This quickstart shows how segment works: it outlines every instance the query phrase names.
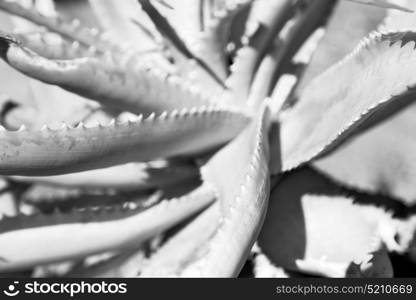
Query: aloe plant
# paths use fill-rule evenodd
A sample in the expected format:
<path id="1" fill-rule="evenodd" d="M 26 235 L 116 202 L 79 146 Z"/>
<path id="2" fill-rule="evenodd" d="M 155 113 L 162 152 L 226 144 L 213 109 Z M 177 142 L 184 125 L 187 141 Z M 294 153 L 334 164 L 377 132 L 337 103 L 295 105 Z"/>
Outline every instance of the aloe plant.
<path id="1" fill-rule="evenodd" d="M 255 276 L 292 276 L 303 274 L 336 277 L 392 277 L 393 267 L 389 254 L 393 252 L 414 256 L 416 219 L 411 213 L 413 175 L 411 119 L 416 80 L 414 75 L 416 32 L 412 1 L 255 0 L 175 1 L 138 0 L 17 1 L 1 0 L 0 55 L 6 64 L 0 65 L 2 101 L 0 167 L 4 187 L 0 206 L 3 216 L 0 220 L 0 273 L 6 275 L 23 273 L 34 276 L 136 276 L 225 277 L 238 276 L 247 261 L 252 261 Z"/>

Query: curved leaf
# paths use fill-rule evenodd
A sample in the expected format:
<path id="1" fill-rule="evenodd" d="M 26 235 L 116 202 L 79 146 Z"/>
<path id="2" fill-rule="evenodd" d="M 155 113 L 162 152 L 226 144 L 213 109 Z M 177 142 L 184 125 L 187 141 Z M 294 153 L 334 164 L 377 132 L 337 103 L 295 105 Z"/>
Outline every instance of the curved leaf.
<path id="1" fill-rule="evenodd" d="M 215 149 L 232 139 L 246 126 L 249 120 L 246 116 L 232 111 L 202 108 L 203 109 L 184 110 L 180 112 L 165 113 L 159 116 L 152 115 L 145 119 L 141 116 L 134 121 L 129 121 L 121 124 L 115 121 L 106 126 L 98 126 L 86 128 L 82 123 L 76 128 L 65 126 L 61 129 L 53 130 L 46 127 L 39 131 L 29 131 L 24 128 L 18 131 L 0 131 L 0 137 L 2 144 L 0 151 L 0 174 L 7 175 L 26 175 L 36 176 L 53 175 L 83 171 L 96 168 L 102 168 L 134 161 L 148 161 L 170 156 L 193 155 Z"/>
<path id="2" fill-rule="evenodd" d="M 44 263 L 83 257 L 91 254 L 131 247 L 139 244 L 143 241 L 162 232 L 206 207 L 214 200 L 214 193 L 208 188 L 203 186 L 181 198 L 164 201 L 143 211 L 137 210 L 123 209 L 91 211 L 87 209 L 83 211 L 75 211 L 67 214 L 56 212 L 50 215 L 20 216 L 0 221 L 0 271 L 21 269 Z"/>
<path id="3" fill-rule="evenodd" d="M 217 202 L 199 215 L 176 234 L 165 242 L 148 260 L 140 273 L 140 277 L 179 277 L 185 268 L 187 268 L 194 260 L 198 258 L 198 253 L 209 241 L 216 232 L 221 218 L 220 210 Z"/>
<path id="4" fill-rule="evenodd" d="M 301 169 L 283 177 L 272 192 L 265 222 L 259 237 L 259 245 L 263 251 L 277 266 L 292 270 L 332 277 L 355 276 L 362 276 L 361 272 L 371 272 L 360 268 L 349 275 L 354 269 L 354 263 L 360 264 L 366 261 L 368 253 L 381 251 L 386 259 L 381 261 L 382 266 L 375 264 L 374 268 L 385 267 L 384 272 L 375 275 L 384 277 L 392 275 L 391 264 L 387 257 L 383 244 L 386 243 L 393 248 L 397 246 L 394 241 L 394 223 L 391 214 L 373 204 L 360 204 L 350 198 L 345 197 L 343 191 L 335 188 L 329 183 L 306 169 Z"/>
<path id="5" fill-rule="evenodd" d="M 140 20 L 141 24 L 144 24 L 148 30 L 153 30 L 150 20 L 145 13 L 141 10 L 137 0 L 125 0 L 121 1 L 107 0 L 89 0 L 91 6 L 100 24 L 104 29 L 106 33 L 110 35 L 114 41 L 116 41 L 121 45 L 126 44 L 130 44 L 139 51 L 144 51 L 155 48 L 157 44 L 152 38 L 133 23 L 133 20 Z"/>
<path id="6" fill-rule="evenodd" d="M 391 9 L 395 9 L 407 12 L 415 12 L 411 9 L 398 5 L 391 1 L 385 0 L 349 0 L 347 1 L 352 1 L 358 3 L 374 6 L 384 8 Z"/>
<path id="7" fill-rule="evenodd" d="M 416 25 L 415 14 L 406 13 L 402 11 L 396 10 L 389 10 L 387 16 L 385 20 L 381 27 L 382 30 L 404 30 L 402 29 L 410 30 L 414 30 Z M 395 4 L 396 3 L 414 10 L 416 9 L 416 3 L 411 0 L 395 0 Z"/>
<path id="8" fill-rule="evenodd" d="M 51 59 L 71 59 L 83 57 L 90 57 L 95 55 L 94 51 L 81 46 L 79 43 L 74 42 L 72 43 L 65 40 L 60 36 L 54 33 L 48 32 L 19 32 L 13 34 L 23 43 L 21 44 L 30 49 L 40 55 L 46 58 Z"/>
<path id="9" fill-rule="evenodd" d="M 394 197 L 403 201 L 409 205 L 416 204 L 416 192 L 414 188 L 416 181 L 416 139 L 414 136 L 414 129 L 416 125 L 416 108 L 413 104 L 412 106 L 391 119 L 363 133 L 352 140 L 336 151 L 314 162 L 314 166 L 331 177 L 345 185 L 364 190 L 368 192 L 385 194 Z"/>
<path id="10" fill-rule="evenodd" d="M 181 276 L 190 277 L 229 277 L 238 275 L 256 239 L 262 224 L 267 207 L 269 188 L 269 172 L 268 168 L 269 154 L 269 149 L 267 132 L 270 125 L 270 114 L 267 108 L 263 109 L 252 124 L 231 143 L 212 157 L 202 169 L 202 175 L 204 182 L 215 188 L 221 207 L 222 217 L 217 230 L 210 240 L 196 253 L 196 259 L 182 271 Z"/>
<path id="11" fill-rule="evenodd" d="M 96 263 L 91 266 L 79 265 L 75 267 L 66 274 L 65 273 L 65 277 L 72 278 L 119 278 L 129 278 L 136 277 L 146 261 L 146 255 L 145 250 L 141 249 L 139 250 L 131 251 L 127 251 L 121 254 L 116 255 L 104 261 Z"/>
<path id="12" fill-rule="evenodd" d="M 287 21 L 293 16 L 294 10 L 294 6 L 292 1 L 284 0 L 286 1 L 275 1 L 272 3 L 269 1 L 257 1 L 251 11 L 247 27 L 242 40 L 243 44 L 241 48 L 236 53 L 233 64 L 231 67 L 231 73 L 227 81 L 227 85 L 235 94 L 235 98 L 238 102 L 248 97 L 252 81 L 263 54 L 266 52 L 268 47 L 273 41 L 278 32 L 282 29 Z"/>
<path id="13" fill-rule="evenodd" d="M 132 163 L 103 169 L 93 170 L 77 173 L 53 176 L 33 177 L 12 176 L 11 179 L 19 182 L 53 184 L 58 186 L 83 188 L 112 188 L 126 190 L 132 190 L 149 189 L 174 184 L 188 179 L 197 178 L 199 175 L 197 168 L 190 165 L 164 162 L 155 162 L 153 163 Z"/>
<path id="14" fill-rule="evenodd" d="M 68 20 L 79 19 L 81 23 L 87 26 L 101 29 L 103 28 L 99 25 L 98 18 L 99 16 L 95 16 L 89 0 L 74 0 L 70 1 L 60 0 L 55 0 L 54 3 L 56 13 Z"/>
<path id="15" fill-rule="evenodd" d="M 230 38 L 232 24 L 234 20 L 252 4 L 253 0 L 240 0 L 230 3 L 225 3 L 223 7 L 217 9 L 212 8 L 211 16 L 208 21 L 204 23 L 203 30 L 194 37 L 190 43 L 190 48 L 207 63 L 218 76 L 220 79 L 225 80 L 228 75 L 228 65 L 226 49 Z"/>
<path id="16" fill-rule="evenodd" d="M 191 108 L 210 103 L 214 100 L 206 98 L 201 92 L 177 77 L 157 69 L 153 66 L 149 67 L 142 64 L 137 64 L 136 56 L 127 56 L 122 59 L 109 56 L 98 58 L 87 57 L 70 60 L 50 60 L 38 55 L 26 48 L 21 46 L 19 42 L 8 36 L 2 35 L 0 39 L 0 54 L 7 63 L 18 70 L 34 78 L 50 84 L 56 84 L 69 91 L 77 93 L 82 96 L 93 99 L 118 110 L 129 110 L 136 113 L 156 113 L 171 109 Z"/>
<path id="17" fill-rule="evenodd" d="M 128 207 L 134 208 L 143 204 L 156 203 L 161 198 L 162 192 L 158 189 L 155 193 L 151 190 L 141 190 L 120 191 L 110 188 L 85 188 L 54 186 L 50 184 L 36 183 L 31 185 L 26 185 L 27 188 L 22 192 L 18 199 L 19 201 L 19 208 L 22 213 L 29 215 L 39 212 L 47 214 L 56 211 L 68 212 L 77 209 L 94 209 L 122 204 Z M 12 187 L 17 185 L 14 180 Z M 167 196 L 163 198 L 173 198 Z M 196 183 L 193 187 L 198 186 Z"/>
<path id="18" fill-rule="evenodd" d="M 372 31 L 377 29 L 377 27 L 382 21 L 385 15 L 385 11 L 372 8 L 373 7 L 363 6 L 358 9 L 356 4 L 345 1 L 339 1 L 332 14 L 329 18 L 328 23 L 325 29 L 325 34 L 319 43 L 318 47 L 315 51 L 309 64 L 298 85 L 296 93 L 298 95 L 316 76 L 351 52 L 358 43 L 362 39 Z M 347 26 L 345 24 L 354 24 Z"/>
<path id="19" fill-rule="evenodd" d="M 380 33 L 373 34 L 370 38 L 363 41 L 355 51 L 341 62 L 328 70 L 311 83 L 304 90 L 300 98 L 299 104 L 281 116 L 281 132 L 282 160 L 283 170 L 288 170 L 296 167 L 330 150 L 336 146 L 354 131 L 368 127 L 378 121 L 396 112 L 413 101 L 415 92 L 413 88 L 416 84 L 413 66 L 416 62 L 415 41 L 416 33 L 409 31 L 404 32 Z"/>
<path id="20" fill-rule="evenodd" d="M 189 69 L 193 69 L 193 73 L 199 74 L 205 79 L 198 82 L 202 88 L 209 87 L 207 88 L 216 90 L 221 87 L 225 87 L 222 81 L 206 62 L 192 52 L 185 40 L 179 35 L 177 31 L 170 23 L 152 4 L 149 0 L 139 0 L 143 10 L 146 12 L 160 33 L 165 39 L 172 52 L 174 53 L 174 60 L 176 53 L 178 57 L 176 63 L 182 71 L 187 77 L 192 77 L 189 73 Z M 200 1 L 191 1 L 199 7 Z M 204 80 L 209 82 L 209 84 L 205 84 Z"/>
<path id="21" fill-rule="evenodd" d="M 38 25 L 46 27 L 49 31 L 55 32 L 72 41 L 77 41 L 81 44 L 87 47 L 94 47 L 101 52 L 105 52 L 111 49 L 118 49 L 118 46 L 103 37 L 101 33 L 95 28 L 87 28 L 82 26 L 78 20 L 73 20 L 73 22 L 69 22 L 62 19 L 58 16 L 52 17 L 43 15 L 34 7 L 26 8 L 15 1 L 11 0 L 5 0 L 0 2 L 0 9 L 8 13 L 21 17 Z"/>
<path id="22" fill-rule="evenodd" d="M 32 99 L 29 86 L 29 80 L 27 77 L 15 70 L 10 69 L 10 67 L 4 62 L 0 60 L 0 80 L 1 84 L 0 93 L 1 96 L 5 95 L 9 97 L 17 102 L 24 103 L 31 103 Z M 0 27 L 2 31 L 13 31 L 13 24 L 10 17 L 4 13 L 5 12 L 0 11 Z"/>
<path id="23" fill-rule="evenodd" d="M 358 136 L 339 150 L 315 162 L 314 166 L 343 184 L 371 192 L 386 194 L 397 198 L 410 205 L 415 203 L 416 197 L 414 190 L 414 184 L 416 180 L 414 169 L 414 158 L 415 140 L 413 136 L 413 129 L 415 125 L 416 107 L 412 105 L 404 111 L 365 133 Z M 384 29 L 415 28 L 416 22 L 413 14 L 408 14 L 396 10 L 390 11 L 382 27 Z M 396 1 L 410 8 L 416 8 L 416 2 L 403 0 Z"/>

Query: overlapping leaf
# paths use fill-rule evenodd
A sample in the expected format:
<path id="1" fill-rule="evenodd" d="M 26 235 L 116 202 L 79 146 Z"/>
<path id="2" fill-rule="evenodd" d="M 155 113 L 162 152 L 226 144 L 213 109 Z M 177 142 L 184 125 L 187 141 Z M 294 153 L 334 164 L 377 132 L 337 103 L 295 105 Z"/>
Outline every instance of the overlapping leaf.
<path id="1" fill-rule="evenodd" d="M 79 201 L 21 202 L 34 210 L 49 211 L 56 206 L 70 208 L 72 212 L 3 218 L 0 222 L 0 271 L 30 268 L 40 264 L 69 259 L 83 260 L 67 275 L 92 276 L 155 276 L 236 276 L 244 263 L 263 223 L 269 195 L 269 133 L 271 125 L 268 109 L 264 107 L 256 118 L 232 108 L 206 109 L 217 100 L 205 95 L 223 88 L 222 81 L 229 74 L 226 47 L 234 14 L 252 1 L 185 1 L 173 4 L 173 9 L 140 1 L 158 29 L 158 34 L 133 0 L 119 5 L 112 1 L 90 1 L 102 26 L 111 32 L 110 40 L 97 29 L 82 27 L 77 20 L 68 23 L 59 17 L 42 15 L 36 9 L 24 8 L 11 1 L 0 2 L 0 8 L 59 34 L 62 39 L 56 45 L 43 38 L 52 36 L 50 32 L 20 33 L 23 44 L 4 34 L 0 38 L 0 54 L 11 66 L 34 78 L 95 100 L 117 112 L 125 110 L 150 115 L 125 122 L 116 121 L 106 126 L 65 126 L 61 129 L 0 131 L 3 144 L 0 150 L 0 174 L 50 175 L 89 170 L 81 173 L 41 177 L 11 177 L 11 184 L 18 185 L 16 181 L 42 182 L 29 188 L 36 195 L 59 194 L 59 189 L 48 185 L 71 185 L 88 190 L 92 186 L 101 188 L 134 189 L 160 188 L 174 179 L 182 183 L 164 192 L 183 195 L 188 169 L 176 168 L 169 170 L 180 172 L 173 176 L 165 169 L 155 175 L 149 165 L 136 162 L 179 156 L 198 157 L 208 151 L 212 156 L 202 168 L 204 185 L 179 199 L 136 209 L 126 202 L 123 209 L 110 211 L 103 208 L 118 201 L 120 193 L 110 200 L 105 193 L 100 194 L 102 203 L 86 198 L 82 210 L 74 210 Z M 281 116 L 280 123 L 273 124 L 273 168 L 285 172 L 332 150 L 348 136 L 368 127 L 401 109 L 414 99 L 415 32 L 408 31 L 375 34 L 351 55 L 302 90 L 299 104 Z M 385 250 L 407 251 L 414 233 L 415 221 L 398 219 L 369 203 L 357 205 L 355 195 L 298 195 L 298 185 L 288 192 L 284 182 L 292 177 L 289 173 L 272 193 L 273 203 L 260 242 L 273 262 L 293 270 L 328 276 L 391 276 L 391 265 Z M 237 51 L 228 84 L 233 103 L 249 98 L 249 109 L 256 111 L 307 36 L 321 23 L 331 0 L 303 2 L 285 1 L 270 5 L 271 1 L 256 1 L 249 18 L 257 24 L 253 35 L 247 29 L 244 46 Z M 219 201 L 172 234 L 160 249 L 144 261 L 142 243 L 199 212 L 214 201 L 214 192 Z M 18 122 L 28 122 L 33 129 L 39 126 L 33 118 L 40 107 L 14 109 L 3 122 L 12 129 Z M 172 55 L 182 77 L 173 76 L 173 66 L 158 49 L 160 35 L 180 54 Z M 82 116 L 71 103 L 62 115 L 40 117 L 48 121 L 71 116 L 70 125 L 81 119 L 96 119 L 95 114 Z M 112 251 L 107 259 L 91 266 L 84 259 L 87 255 Z M 408 193 L 412 176 L 404 174 L 396 183 L 399 193 Z M 209 76 L 196 76 L 190 83 L 184 79 L 195 75 L 180 66 L 181 54 L 189 68 Z M 390 1 L 358 1 L 373 5 L 404 10 Z M 44 84 L 33 89 L 52 98 L 68 99 L 58 92 L 46 93 Z M 199 50 L 187 42 L 200 35 Z M 304 251 L 298 247 L 304 236 L 308 237 Z M 132 48 L 121 45 L 126 39 L 133 41 Z M 363 171 L 364 183 L 374 177 Z M 306 228 L 303 236 L 299 231 L 303 220 Z M 184 5 L 193 13 L 184 17 Z M 97 203 L 100 208 L 96 211 L 87 207 Z M 229 9 L 229 3 L 238 4 L 235 11 Z M 299 240 L 293 241 L 293 231 L 297 232 Z M 372 145 L 382 145 L 380 137 Z M 151 56 L 137 50 L 150 50 Z M 385 153 L 398 153 L 387 147 Z M 214 15 L 225 10 L 229 15 Z M 377 165 L 371 159 L 366 166 Z M 151 62 L 144 66 L 143 57 Z M 200 90 L 192 85 L 199 81 Z M 413 157 L 403 155 L 405 162 Z M 191 178 L 197 177 L 192 167 Z M 217 153 L 210 152 L 224 145 Z M 65 196 L 71 189 L 63 188 Z M 274 43 L 278 36 L 282 44 Z"/>
<path id="2" fill-rule="evenodd" d="M 206 246 L 209 241 L 216 233 L 221 217 L 218 201 L 199 215 L 184 228 L 172 237 L 151 256 L 146 263 L 140 273 L 140 277 L 179 277 L 188 266 L 198 259 L 199 253 Z"/>
<path id="3" fill-rule="evenodd" d="M 149 35 L 134 24 L 133 20 L 139 21 L 148 30 L 155 31 L 150 21 L 146 14 L 142 11 L 137 3 L 137 0 L 126 0 L 119 2 L 104 0 L 89 0 L 90 4 L 96 16 L 98 16 L 98 21 L 107 34 L 111 36 L 113 40 L 117 41 L 120 45 L 129 44 L 138 51 L 144 51 L 154 49 L 157 47 L 157 41 L 153 40 Z"/>
<path id="4" fill-rule="evenodd" d="M 199 174 L 197 168 L 185 163 L 166 162 L 140 163 L 130 163 L 104 169 L 92 170 L 82 172 L 53 176 L 33 177 L 23 177 L 15 176 L 9 177 L 13 180 L 21 182 L 32 182 L 57 185 L 58 186 L 84 188 L 111 188 L 119 190 L 136 190 L 156 188 L 177 183 L 185 180 L 189 180 L 193 178 L 198 178 Z"/>
<path id="5" fill-rule="evenodd" d="M 393 211 L 398 211 L 393 200 L 374 197 L 356 193 L 338 187 L 317 173 L 304 168 L 291 173 L 280 181 L 272 192 L 266 220 L 259 238 L 259 246 L 274 264 L 288 269 L 326 276 L 340 277 L 345 276 L 379 276 L 383 277 L 392 275 L 391 264 L 387 256 L 387 250 L 402 250 L 409 246 L 408 241 L 402 240 L 403 244 L 398 245 L 394 235 L 403 233 L 397 224 L 406 223 L 406 219 L 401 220 L 393 218 Z M 373 266 L 368 266 L 365 262 L 369 259 L 368 254 L 375 252 Z"/>
<path id="6" fill-rule="evenodd" d="M 142 242 L 160 233 L 201 210 L 214 201 L 213 191 L 209 188 L 203 186 L 178 199 L 167 200 L 143 210 L 143 208 L 136 209 L 118 208 L 107 210 L 103 208 L 97 211 L 89 209 L 81 211 L 75 211 L 68 213 L 55 212 L 49 215 L 18 216 L 1 220 L 0 242 L 0 271 L 12 270 L 25 268 L 44 263 L 83 257 L 91 254 L 137 246 Z"/>
<path id="7" fill-rule="evenodd" d="M 268 138 L 265 134 L 270 123 L 268 111 L 262 111 L 253 123 L 232 142 L 212 157 L 202 169 L 204 182 L 215 188 L 219 203 L 210 208 L 185 227 L 183 231 L 172 237 L 149 261 L 148 266 L 144 268 L 142 276 L 153 276 L 158 273 L 167 276 L 203 277 L 226 277 L 238 275 L 251 248 L 254 243 L 262 223 L 267 204 L 269 184 L 268 164 Z M 224 170 L 223 165 L 229 166 Z"/>
<path id="8" fill-rule="evenodd" d="M 248 124 L 248 118 L 241 113 L 224 110 L 204 108 L 200 109 L 177 111 L 156 116 L 152 115 L 147 118 L 139 117 L 132 121 L 121 123 L 114 121 L 110 125 L 87 128 L 82 124 L 75 128 L 64 127 L 53 131 L 47 127 L 38 131 L 32 131 L 22 128 L 18 131 L 1 131 L 0 134 L 3 144 L 1 148 L 0 169 L 1 174 L 16 175 L 50 175 L 68 173 L 106 167 L 136 161 L 148 161 L 165 157 L 202 154 L 209 149 L 214 149 L 226 143 L 237 135 Z"/>
<path id="9" fill-rule="evenodd" d="M 56 84 L 67 90 L 77 93 L 82 96 L 99 101 L 106 105 L 122 111 L 127 110 L 137 113 L 156 113 L 171 109 L 189 108 L 208 104 L 212 101 L 200 91 L 175 76 L 170 76 L 164 71 L 138 63 L 135 56 L 128 56 L 122 59 L 114 57 L 87 57 L 70 60 L 49 60 L 20 45 L 19 42 L 8 36 L 0 36 L 1 57 L 10 65 L 20 71 L 34 78 L 50 84 Z"/>
<path id="10" fill-rule="evenodd" d="M 346 1 L 340 1 L 336 6 L 325 27 L 325 34 L 319 44 L 298 85 L 297 95 L 312 80 L 326 69 L 343 58 L 352 51 L 357 44 L 362 39 L 372 31 L 376 30 L 385 15 L 385 11 L 366 6 L 359 7 L 357 4 Z M 344 26 L 347 24 L 355 24 L 352 26 Z M 410 16 L 410 14 L 405 14 Z"/>
<path id="11" fill-rule="evenodd" d="M 415 107 L 413 106 L 382 124 L 357 137 L 347 144 L 330 155 L 315 162 L 313 165 L 323 172 L 346 185 L 370 192 L 387 194 L 402 200 L 410 205 L 415 203 L 416 199 L 416 195 L 414 187 L 416 181 L 415 164 L 415 158 L 416 140 L 414 136 L 415 116 Z"/>
<path id="12" fill-rule="evenodd" d="M 0 9 L 12 15 L 18 16 L 34 23 L 40 26 L 45 26 L 49 31 L 55 32 L 72 41 L 76 41 L 86 47 L 94 47 L 100 52 L 105 52 L 109 50 L 118 50 L 119 48 L 114 42 L 103 37 L 102 33 L 95 28 L 91 28 L 83 27 L 78 20 L 72 22 L 67 20 L 63 20 L 60 16 L 46 16 L 38 11 L 35 7 L 24 7 L 15 1 L 11 0 L 0 1 Z"/>
<path id="13" fill-rule="evenodd" d="M 243 41 L 243 45 L 236 54 L 233 65 L 230 67 L 231 73 L 227 81 L 227 85 L 234 93 L 235 101 L 239 102 L 243 99 L 247 99 L 253 79 L 262 57 L 272 43 L 276 35 L 284 26 L 289 19 L 293 16 L 294 10 L 294 6 L 292 1 L 287 0 L 274 2 L 272 7 L 268 6 L 272 3 L 265 1 L 257 1 L 253 7 L 251 12 Z"/>
<path id="14" fill-rule="evenodd" d="M 416 61 L 415 48 L 415 33 L 411 31 L 402 32 L 377 33 L 364 40 L 352 54 L 317 78 L 305 88 L 300 98 L 300 103 L 281 117 L 281 129 L 280 133 L 282 150 L 282 160 L 283 170 L 292 169 L 312 159 L 333 148 L 353 132 L 366 127 L 396 112 L 412 102 L 415 94 L 413 88 L 416 84 L 412 66 Z"/>
<path id="15" fill-rule="evenodd" d="M 221 220 L 216 232 L 212 237 L 203 247 L 199 249 L 195 259 L 182 271 L 181 275 L 187 277 L 228 277 L 238 275 L 256 239 L 262 225 L 267 206 L 269 191 L 269 172 L 268 168 L 269 154 L 269 149 L 267 132 L 270 125 L 270 114 L 267 108 L 260 112 L 253 123 L 226 147 L 213 156 L 209 162 L 202 168 L 202 175 L 204 182 L 214 187 L 217 192 L 217 197 L 221 207 Z"/>
<path id="16" fill-rule="evenodd" d="M 344 184 L 375 193 L 383 193 L 397 198 L 409 204 L 414 204 L 416 197 L 414 190 L 414 184 L 416 180 L 414 173 L 414 159 L 413 154 L 415 145 L 413 129 L 415 124 L 415 105 L 414 104 L 403 112 L 387 120 L 382 124 L 362 134 L 334 153 L 316 162 L 314 166 Z M 414 28 L 416 24 L 414 15 L 396 11 L 390 11 L 382 27 L 386 30 L 394 30 L 400 28 Z M 411 9 L 416 7 L 414 1 L 399 1 Z"/>
<path id="17" fill-rule="evenodd" d="M 395 10 L 388 11 L 388 13 L 380 29 L 387 30 L 414 29 L 416 25 L 414 14 L 410 14 Z M 395 2 L 399 4 L 407 7 L 413 10 L 416 8 L 415 2 L 410 0 L 395 0 Z"/>
<path id="18" fill-rule="evenodd" d="M 383 8 L 395 9 L 407 12 L 413 12 L 413 10 L 412 10 L 407 7 L 396 4 L 394 1 L 382 0 L 348 0 L 355 2 Z"/>

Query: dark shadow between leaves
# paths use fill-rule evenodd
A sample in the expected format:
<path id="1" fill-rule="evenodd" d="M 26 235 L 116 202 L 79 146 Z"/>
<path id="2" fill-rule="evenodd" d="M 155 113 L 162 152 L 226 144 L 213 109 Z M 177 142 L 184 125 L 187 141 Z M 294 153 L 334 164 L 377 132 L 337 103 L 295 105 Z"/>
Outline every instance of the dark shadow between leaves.
<path id="1" fill-rule="evenodd" d="M 327 200 L 336 205 L 340 204 L 341 210 L 345 203 L 343 199 L 348 198 L 355 204 L 379 208 L 392 213 L 396 218 L 403 218 L 409 215 L 410 209 L 394 199 L 377 195 L 371 195 L 361 192 L 354 191 L 338 185 L 328 178 L 310 167 L 302 167 L 280 177 L 272 189 L 268 212 L 262 231 L 259 237 L 259 245 L 264 252 L 275 265 L 284 267 L 290 270 L 298 270 L 295 260 L 301 260 L 317 254 L 317 260 L 322 253 L 328 253 L 330 262 L 332 257 L 335 263 L 349 263 L 350 261 L 344 259 L 362 253 L 363 257 L 367 252 L 366 247 L 372 242 L 366 239 L 375 230 L 372 224 L 364 224 L 369 228 L 363 228 L 364 233 L 354 234 L 354 228 L 349 232 L 349 228 L 355 224 L 340 224 L 330 215 L 332 207 L 327 209 L 317 206 L 310 208 L 315 217 L 312 223 L 306 224 L 305 208 L 302 199 L 305 195 L 321 196 L 335 198 Z M 321 212 L 328 212 L 319 216 L 325 224 L 333 224 L 334 228 L 327 228 L 332 232 L 334 239 L 340 238 L 340 247 L 331 244 L 336 242 L 330 240 L 331 235 L 324 232 L 319 232 L 319 227 L 311 229 L 305 227 L 317 225 L 315 216 Z M 315 229 L 312 249 L 307 250 L 307 233 Z M 353 276 L 360 272 L 355 265 L 351 264 L 346 273 Z M 335 228 L 340 226 L 342 231 L 341 236 L 337 237 Z M 353 222 L 360 216 L 353 216 L 345 220 Z M 347 247 L 350 240 L 358 245 Z M 338 211 L 341 217 L 343 213 Z M 345 214 L 351 214 L 351 210 Z M 343 219 L 338 221 L 342 223 Z"/>

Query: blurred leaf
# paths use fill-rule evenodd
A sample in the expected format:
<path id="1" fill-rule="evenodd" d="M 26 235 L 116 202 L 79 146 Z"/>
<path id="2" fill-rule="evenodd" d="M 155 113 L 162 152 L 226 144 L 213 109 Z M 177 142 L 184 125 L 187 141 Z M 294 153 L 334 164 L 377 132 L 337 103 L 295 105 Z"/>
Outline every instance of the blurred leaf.
<path id="1" fill-rule="evenodd" d="M 194 37 L 203 30 L 204 18 L 203 14 L 204 6 L 205 1 L 195 0 L 183 0 L 179 1 L 171 0 L 167 0 L 163 1 L 169 5 L 157 5 L 159 4 L 156 0 L 155 3 L 160 11 L 164 14 L 169 21 L 179 33 L 182 37 L 186 38 L 190 38 Z"/>
<path id="2" fill-rule="evenodd" d="M 314 165 L 320 170 L 346 185 L 375 193 L 381 193 L 395 197 L 409 205 L 416 204 L 416 193 L 414 189 L 416 178 L 413 150 L 416 146 L 413 129 L 415 125 L 416 106 L 412 104 L 409 108 L 374 128 L 360 135 L 334 153 L 317 161 Z M 383 30 L 396 30 L 400 28 L 416 28 L 416 19 L 414 15 L 395 10 L 390 10 L 383 24 Z M 416 1 L 398 0 L 394 2 L 410 8 L 416 8 Z"/>
<path id="3" fill-rule="evenodd" d="M 82 278 L 129 278 L 136 277 L 143 266 L 146 260 L 146 254 L 144 249 L 137 250 L 127 251 L 121 254 L 115 255 L 103 261 L 90 265 L 79 264 L 66 274 L 65 273 L 65 277 L 75 278 L 73 277 Z"/>
<path id="4" fill-rule="evenodd" d="M 187 224 L 177 233 L 169 239 L 153 254 L 149 258 L 140 273 L 140 277 L 179 277 L 186 268 L 202 255 L 204 247 L 208 246 L 211 238 L 216 234 L 221 218 L 218 202 L 208 208 L 197 216 Z"/>
<path id="5" fill-rule="evenodd" d="M 57 15 L 53 9 L 47 5 L 45 10 L 41 4 L 47 4 L 52 2 L 25 2 L 29 5 L 24 6 L 20 3 L 15 1 L 0 1 L 0 9 L 8 13 L 12 16 L 16 16 L 23 19 L 23 21 L 29 21 L 52 32 L 59 34 L 64 38 L 74 42 L 77 42 L 84 47 L 93 47 L 97 52 L 104 53 L 111 50 L 116 51 L 121 51 L 120 47 L 113 41 L 104 36 L 97 28 L 89 28 L 82 25 L 79 20 L 71 21 L 66 20 L 59 15 Z"/>
<path id="6" fill-rule="evenodd" d="M 293 15 L 295 11 L 295 7 L 293 2 L 289 0 L 275 1 L 265 1 L 261 0 L 255 2 L 249 15 L 242 40 L 242 45 L 235 54 L 234 60 L 230 68 L 231 73 L 227 80 L 226 84 L 233 92 L 232 102 L 239 104 L 244 103 L 249 95 L 250 87 L 262 57 L 267 51 L 272 44 L 278 34 L 284 27 L 287 22 Z M 316 5 L 316 1 L 311 2 Z"/>
<path id="7" fill-rule="evenodd" d="M 405 7 L 395 4 L 394 1 L 380 0 L 348 0 L 353 2 L 365 4 L 378 7 L 385 8 L 395 9 L 407 12 L 413 12 L 413 10 L 408 8 L 409 7 Z"/>
<path id="8" fill-rule="evenodd" d="M 396 10 L 389 10 L 386 19 L 380 29 L 387 30 L 392 30 L 411 29 L 415 29 L 416 25 L 416 21 L 415 14 L 411 14 Z M 416 2 L 412 0 L 395 0 L 394 2 L 414 10 L 416 9 Z"/>
<path id="9" fill-rule="evenodd" d="M 4 62 L 0 60 L 0 96 L 8 96 L 17 102 L 30 104 L 32 100 L 31 95 L 29 84 L 30 79 L 13 69 Z M 0 11 L 0 31 L 12 31 L 13 25 L 10 16 Z"/>
<path id="10" fill-rule="evenodd" d="M 323 71 L 340 60 L 354 49 L 360 40 L 364 38 L 367 34 L 376 29 L 381 22 L 385 15 L 385 11 L 365 6 L 359 7 L 355 4 L 347 1 L 340 1 L 337 4 L 325 27 L 325 34 L 314 54 L 298 86 L 297 94 L 300 94 L 307 84 Z M 352 24 L 347 27 L 346 24 Z"/>
<path id="11" fill-rule="evenodd" d="M 98 20 L 102 18 L 102 16 L 96 16 L 93 11 L 91 5 L 88 0 L 73 0 L 69 1 L 65 0 L 54 0 L 56 12 L 64 18 L 68 20 L 74 20 L 76 19 L 86 26 L 93 28 L 97 28 L 101 29 Z M 104 2 L 105 0 L 101 1 Z"/>
<path id="12" fill-rule="evenodd" d="M 139 20 L 147 29 L 155 31 L 153 25 L 147 15 L 141 10 L 137 0 L 125 0 L 121 1 L 105 0 L 89 0 L 92 8 L 102 28 L 116 41 L 121 44 L 126 43 L 131 43 L 137 50 L 141 51 L 155 48 L 155 42 L 144 32 L 135 25 L 132 20 Z"/>
<path id="13" fill-rule="evenodd" d="M 19 215 L 15 217 L 0 220 L 0 258 L 0 270 L 4 271 L 22 269 L 46 263 L 63 261 L 71 259 L 80 258 L 93 254 L 130 248 L 139 245 L 150 238 L 159 234 L 202 210 L 215 200 L 213 191 L 206 186 L 200 186 L 191 192 L 176 199 L 166 199 L 149 207 L 139 205 L 135 207 L 113 206 L 109 209 L 102 207 L 95 209 L 73 210 L 65 213 L 58 211 L 49 214 Z M 30 252 L 26 251 L 30 247 Z"/>

